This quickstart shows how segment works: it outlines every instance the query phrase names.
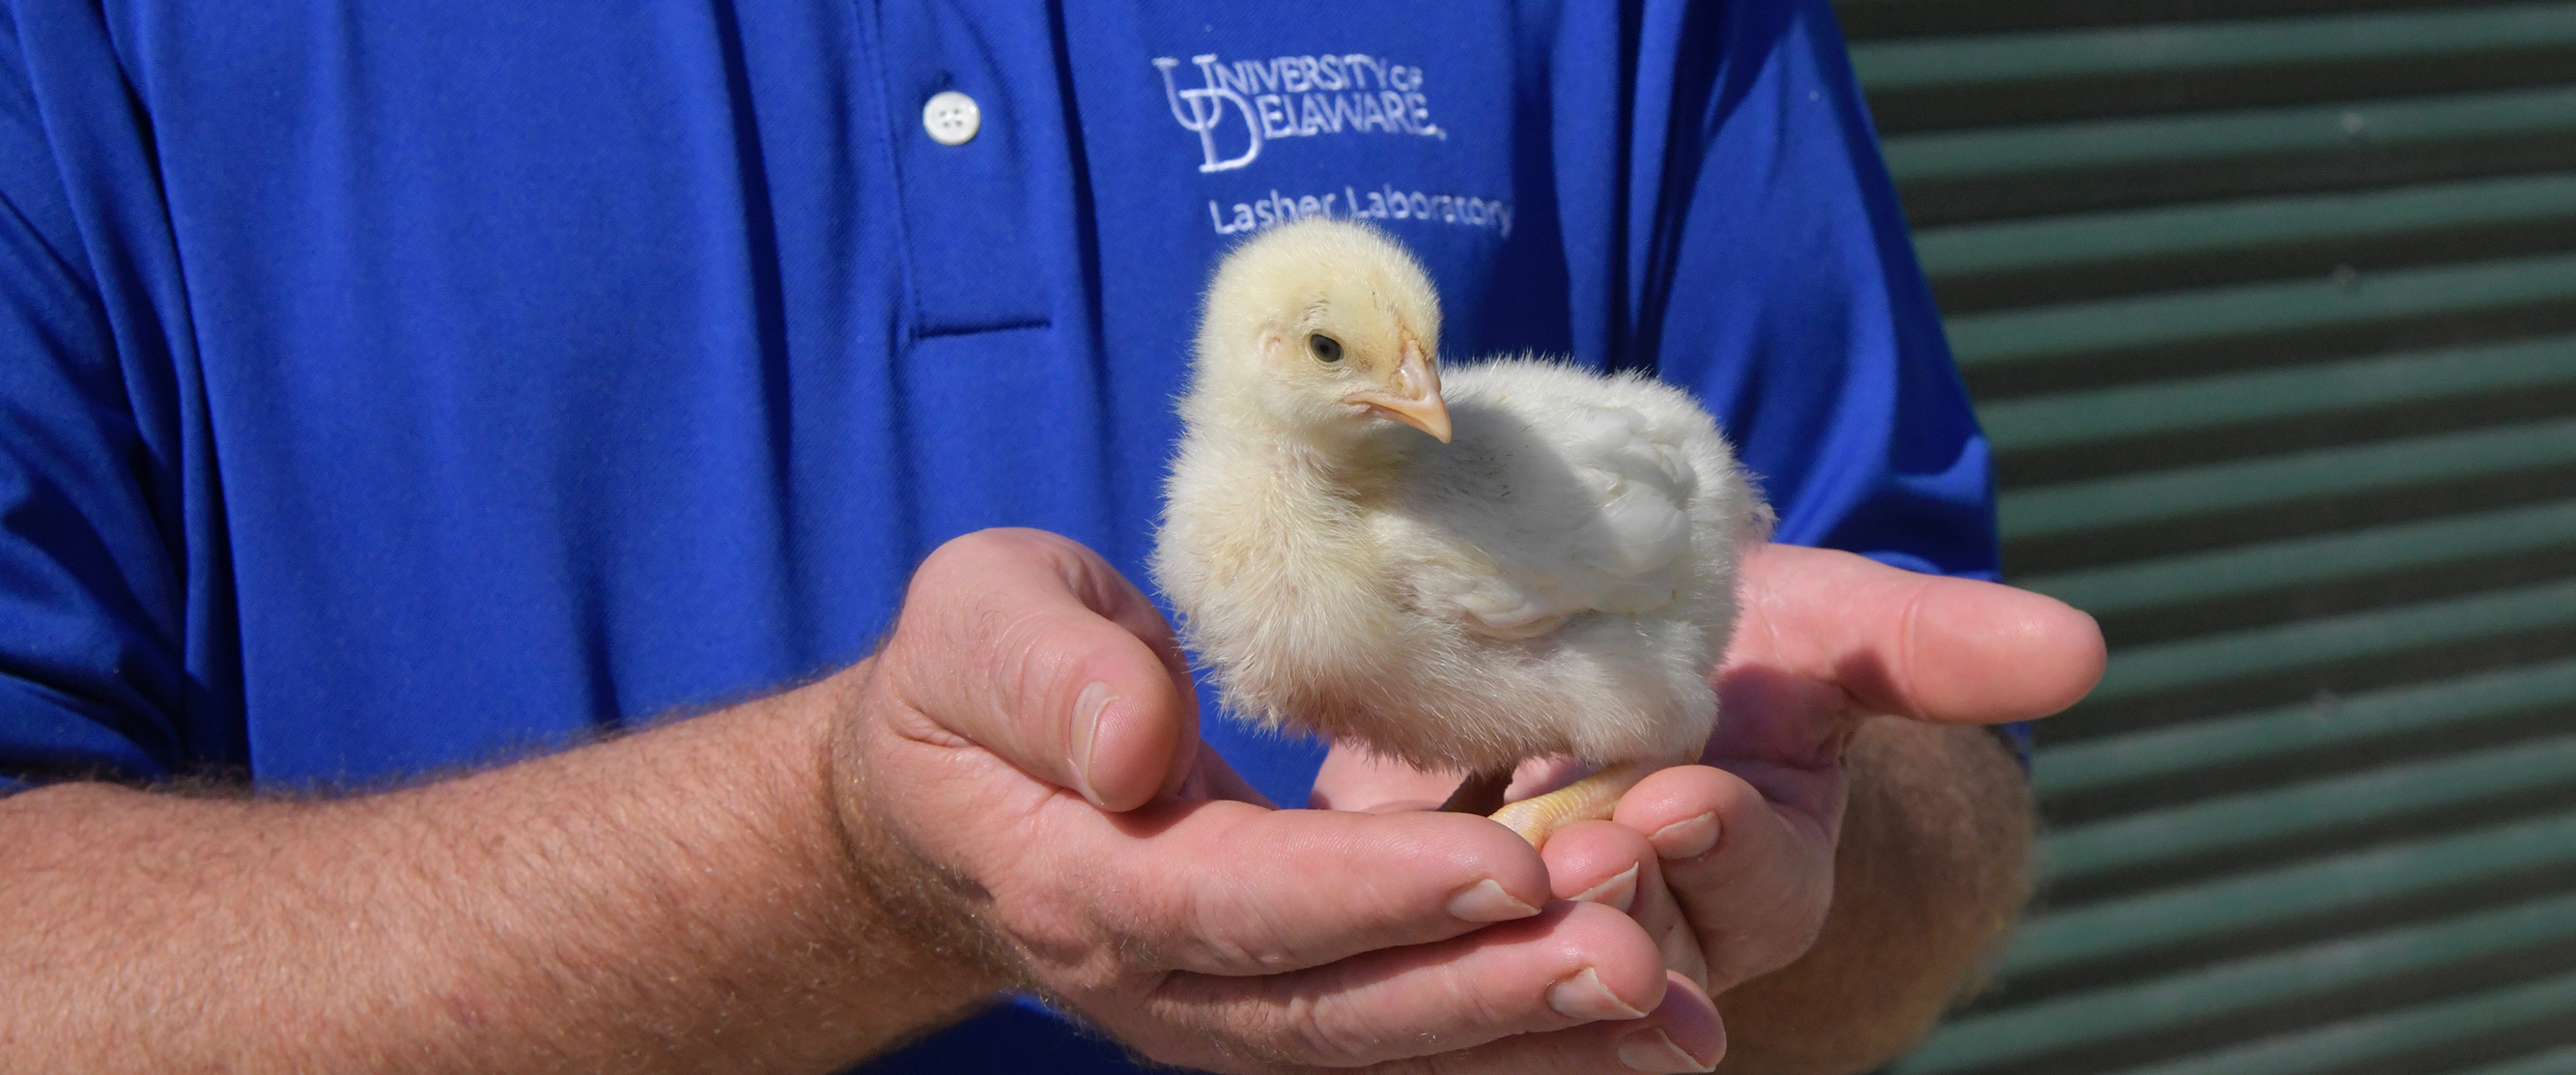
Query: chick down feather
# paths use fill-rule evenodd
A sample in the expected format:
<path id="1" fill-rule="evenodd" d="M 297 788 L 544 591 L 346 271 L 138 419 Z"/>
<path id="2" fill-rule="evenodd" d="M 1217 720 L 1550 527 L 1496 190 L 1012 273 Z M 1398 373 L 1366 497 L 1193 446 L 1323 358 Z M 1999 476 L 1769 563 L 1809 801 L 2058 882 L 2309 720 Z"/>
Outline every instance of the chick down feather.
<path id="1" fill-rule="evenodd" d="M 1349 740 L 1422 767 L 1495 773 L 1533 756 L 1570 755 L 1594 763 L 1695 758 L 1717 718 L 1710 678 L 1736 620 L 1737 565 L 1745 548 L 1767 535 L 1772 518 L 1708 414 L 1684 392 L 1636 373 L 1605 375 L 1528 357 L 1440 371 L 1432 380 L 1452 437 L 1440 444 L 1412 419 L 1373 405 L 1411 347 L 1435 354 L 1439 314 L 1427 278 L 1400 246 L 1356 224 L 1308 222 L 1276 229 L 1232 254 L 1211 288 L 1193 388 L 1181 403 L 1187 429 L 1172 474 L 1152 572 L 1237 718 Z"/>

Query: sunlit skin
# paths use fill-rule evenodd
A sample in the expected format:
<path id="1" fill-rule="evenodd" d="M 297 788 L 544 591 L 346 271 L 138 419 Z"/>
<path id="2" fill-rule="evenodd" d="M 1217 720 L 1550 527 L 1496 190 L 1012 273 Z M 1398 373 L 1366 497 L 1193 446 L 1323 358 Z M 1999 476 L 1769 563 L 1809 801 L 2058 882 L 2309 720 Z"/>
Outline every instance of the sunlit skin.
<path id="1" fill-rule="evenodd" d="M 1913 576 L 1841 554 L 1775 547 L 1748 564 L 1749 623 L 1723 673 L 1733 723 L 1702 766 L 1672 769 L 1630 791 L 1614 820 L 1565 829 L 1542 856 L 1501 825 L 1462 814 L 1271 809 L 1200 743 L 1185 668 L 1153 606 L 1094 554 L 1052 535 L 1006 530 L 959 538 L 926 561 L 882 653 L 818 683 L 683 722 L 418 787 L 334 800 L 214 801 L 75 782 L 0 798 L 0 968 L 0 1037 L 28 1070 L 832 1072 L 959 1016 L 1008 986 L 1044 990 L 1155 1059 L 1231 1072 L 1576 1072 L 1703 1069 L 1726 1044 L 1718 1013 L 1820 961 L 1836 932 L 1796 965 L 1709 1001 L 1704 991 L 1796 957 L 1822 922 L 1844 783 L 1834 750 L 1858 712 L 1890 711 L 1991 753 L 1966 724 L 2033 716 L 2070 702 L 2099 673 L 2101 644 L 2089 621 L 2052 601 L 1997 586 Z M 1769 1002 L 1770 1019 L 1734 1028 L 1738 1056 L 1805 1058 L 1746 1070 L 1863 1071 L 1848 1041 L 1924 1004 L 1875 1006 L 1812 990 Z M 1931 877 L 1833 891 L 1833 921 L 1860 925 L 2000 920 L 2019 897 L 1926 899 Z M 1399 806 L 1424 778 L 1362 767 L 1344 754 L 1328 762 L 1321 799 L 1338 808 Z M 1975 951 L 1913 970 L 1880 944 L 1857 976 L 1938 1009 Z M 1949 787 L 1969 772 L 1907 751 L 1905 779 Z M 1965 839 L 1960 862 L 2019 851 Z M 1639 871 L 1621 914 L 1618 874 Z M 1869 1053 L 1900 1048 L 1912 1022 Z"/>
<path id="2" fill-rule="evenodd" d="M 1555 894 L 1609 900 L 1633 890 L 1632 914 L 1652 932 L 1671 965 L 1719 991 L 1784 965 L 1804 953 L 1823 917 L 1846 792 L 1840 752 L 1860 719 L 1879 713 L 1939 725 L 1977 725 L 2043 718 L 2074 704 L 2098 680 L 2105 655 L 2091 618 L 2048 597 L 1993 584 L 1899 571 L 1847 553 L 1774 545 L 1747 559 L 1744 617 L 1718 677 L 1725 716 L 1699 765 L 1663 770 L 1622 797 L 1614 822 L 1584 822 L 1558 832 L 1545 851 Z M 1445 797 L 1457 776 L 1392 765 L 1348 749 L 1329 755 L 1314 794 L 1318 805 L 1367 810 L 1428 808 Z M 1525 766 L 1522 794 L 1564 779 L 1561 767 Z"/>
<path id="3" fill-rule="evenodd" d="M 1041 545 L 1048 568 L 984 566 L 967 574 L 984 586 L 1016 588 L 1051 611 L 957 621 L 939 636 L 968 651 L 998 621 L 1020 641 L 1040 622 L 1055 624 L 1068 647 L 1034 677 L 1020 664 L 1020 713 L 1070 712 L 1084 682 L 1113 682 L 1118 699 L 1087 736 L 1060 718 L 1019 723 L 1006 699 L 961 699 L 952 687 L 886 682 L 881 689 L 922 692 L 891 736 L 870 739 L 890 794 L 927 796 L 909 816 L 942 821 L 920 837 L 995 868 L 985 924 L 1039 933 L 1016 944 L 1031 977 L 1159 1060 L 1219 1065 L 1202 1041 L 1262 999 L 1296 995 L 1326 1025 L 1298 1031 L 1301 1044 L 1324 1037 L 1356 1051 L 1329 1057 L 1263 1044 L 1261 1065 L 1392 1063 L 1433 1035 L 1494 1070 L 1575 1070 L 1639 1029 L 1659 1028 L 1695 1060 L 1712 1060 L 1724 1037 L 1701 983 L 1721 989 L 1790 963 L 1814 943 L 1834 889 L 1833 851 L 1846 793 L 1839 748 L 1863 713 L 1889 713 L 1932 724 L 1971 725 L 2042 717 L 2074 702 L 2100 675 L 2102 644 L 2090 619 L 2052 599 L 1997 585 L 1913 574 L 1838 552 L 1772 546 L 1747 561 L 1747 622 L 1719 677 L 1732 720 L 1700 765 L 1664 770 L 1627 793 L 1614 820 L 1566 828 L 1541 855 L 1481 818 L 1422 812 L 1455 778 L 1375 764 L 1348 750 L 1328 759 L 1315 799 L 1332 812 L 1270 811 L 1192 733 L 1194 714 L 1165 631 L 1138 597 L 1081 551 Z M 1234 952 L 1214 974 L 1098 959 L 1109 938 L 1064 923 L 1138 923 L 1126 900 L 1176 882 L 1186 891 L 1223 891 L 1232 913 L 1202 921 L 1184 949 Z M 1497 878 L 1516 900 L 1575 897 L 1625 914 L 1606 919 L 1549 908 L 1531 919 L 1469 933 L 1431 906 L 1480 877 Z M 1650 1018 L 1561 1027 L 1538 1000 L 1565 970 L 1567 951 L 1584 952 L 1615 993 Z M 1081 895 L 1021 928 L 1008 907 L 1044 907 L 1077 862 Z M 1131 636 L 1123 641 L 1068 604 L 1080 592 Z M 962 603 L 984 611 L 1014 603 L 997 595 Z M 1085 786 L 1114 814 L 1058 787 Z M 1955 911 L 2008 918 L 2010 906 Z M 1016 770 L 1036 779 L 1007 796 Z M 900 634 L 888 660 L 911 650 Z"/>

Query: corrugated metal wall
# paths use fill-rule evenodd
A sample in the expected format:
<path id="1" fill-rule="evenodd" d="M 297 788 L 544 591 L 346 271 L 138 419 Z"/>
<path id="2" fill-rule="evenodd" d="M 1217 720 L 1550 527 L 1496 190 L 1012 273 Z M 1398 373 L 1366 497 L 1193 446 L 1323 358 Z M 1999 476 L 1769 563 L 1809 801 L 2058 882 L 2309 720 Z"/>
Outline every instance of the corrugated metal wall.
<path id="1" fill-rule="evenodd" d="M 2046 822 L 2043 902 L 2000 964 L 1998 986 L 1897 1069 L 1908 1074 L 2576 1073 L 2576 3 L 2436 4 L 2359 0 L 1844 0 L 1838 6 L 1962 366 L 1999 451 L 2008 573 L 2097 614 L 2114 646 L 2110 672 L 2093 699 L 2041 728 L 2036 781 Z"/>

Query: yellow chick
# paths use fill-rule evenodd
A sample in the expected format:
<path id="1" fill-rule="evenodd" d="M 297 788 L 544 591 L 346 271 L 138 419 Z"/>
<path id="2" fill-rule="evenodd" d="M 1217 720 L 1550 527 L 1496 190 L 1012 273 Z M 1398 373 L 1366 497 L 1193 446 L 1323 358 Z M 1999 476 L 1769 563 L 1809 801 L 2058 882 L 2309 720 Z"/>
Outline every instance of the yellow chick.
<path id="1" fill-rule="evenodd" d="M 1522 760 L 1564 754 L 1610 768 L 1559 792 L 1510 806 L 1494 816 L 1536 843 L 1571 820 L 1608 816 L 1619 795 L 1656 768 L 1697 759 L 1717 716 L 1710 674 L 1732 631 L 1739 556 L 1768 533 L 1771 517 L 1707 413 L 1683 392 L 1636 374 L 1608 376 L 1521 358 L 1440 370 L 1438 297 L 1420 264 L 1386 236 L 1354 223 L 1314 219 L 1273 228 L 1236 249 L 1220 266 L 1206 296 L 1191 389 L 1179 403 L 1186 430 L 1170 479 L 1152 572 L 1237 718 L 1354 741 L 1420 767 L 1474 773 L 1452 805 L 1483 799 L 1489 811 Z"/>

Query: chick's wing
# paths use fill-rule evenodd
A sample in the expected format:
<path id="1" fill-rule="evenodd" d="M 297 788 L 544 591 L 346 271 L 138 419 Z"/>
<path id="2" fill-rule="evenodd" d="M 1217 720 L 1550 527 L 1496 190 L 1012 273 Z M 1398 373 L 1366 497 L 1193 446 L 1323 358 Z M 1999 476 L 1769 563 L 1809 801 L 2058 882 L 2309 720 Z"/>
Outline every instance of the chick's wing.
<path id="1" fill-rule="evenodd" d="M 1683 448 L 1685 435 L 1628 406 L 1552 399 L 1534 411 L 1508 391 L 1452 401 L 1458 435 L 1448 450 L 1418 455 L 1401 505 L 1389 515 L 1388 546 L 1418 611 L 1490 637 L 1525 638 L 1549 633 L 1570 618 L 1595 613 L 1638 615 L 1661 610 L 1676 600 L 1675 572 L 1690 549 L 1693 521 L 1688 507 L 1698 480 Z"/>

